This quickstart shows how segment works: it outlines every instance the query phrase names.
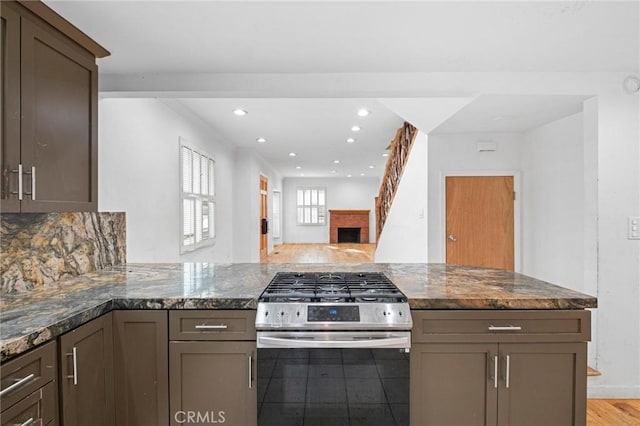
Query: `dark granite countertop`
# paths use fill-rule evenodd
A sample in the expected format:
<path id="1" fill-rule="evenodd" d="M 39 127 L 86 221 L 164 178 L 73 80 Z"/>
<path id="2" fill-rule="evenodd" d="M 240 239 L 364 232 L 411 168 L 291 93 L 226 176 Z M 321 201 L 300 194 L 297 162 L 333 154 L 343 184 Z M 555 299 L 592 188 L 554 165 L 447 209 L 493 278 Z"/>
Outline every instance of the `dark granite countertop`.
<path id="1" fill-rule="evenodd" d="M 127 264 L 109 268 L 32 291 L 26 294 L 3 294 L 0 303 L 0 361 L 4 361 L 58 336 L 113 309 L 255 309 L 260 294 L 277 271 L 382 271 L 408 296 L 411 309 L 573 309 L 596 308 L 597 298 L 523 275 L 490 269 L 437 264 L 224 264 L 190 263 L 184 264 Z"/>

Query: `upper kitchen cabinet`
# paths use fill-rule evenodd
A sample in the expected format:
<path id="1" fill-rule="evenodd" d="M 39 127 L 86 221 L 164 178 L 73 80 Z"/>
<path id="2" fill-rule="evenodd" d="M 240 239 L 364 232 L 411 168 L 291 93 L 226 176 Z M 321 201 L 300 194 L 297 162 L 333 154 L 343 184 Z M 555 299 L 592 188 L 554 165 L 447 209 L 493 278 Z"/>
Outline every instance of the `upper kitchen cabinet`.
<path id="1" fill-rule="evenodd" d="M 97 211 L 98 150 L 97 129 L 98 76 L 96 58 L 107 56 L 108 52 L 41 2 L 2 2 L 2 135 L 0 152 L 2 164 L 1 210 L 8 212 Z"/>

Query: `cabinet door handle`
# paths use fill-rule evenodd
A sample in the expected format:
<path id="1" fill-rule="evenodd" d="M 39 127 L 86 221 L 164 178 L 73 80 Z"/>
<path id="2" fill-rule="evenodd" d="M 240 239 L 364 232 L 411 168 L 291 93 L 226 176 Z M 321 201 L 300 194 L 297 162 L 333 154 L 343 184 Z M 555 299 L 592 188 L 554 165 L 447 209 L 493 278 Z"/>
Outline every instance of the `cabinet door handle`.
<path id="1" fill-rule="evenodd" d="M 493 381 L 494 388 L 498 388 L 498 356 L 494 356 L 492 357 L 493 365 L 493 369 L 491 373 L 491 378 Z"/>
<path id="2" fill-rule="evenodd" d="M 16 173 L 18 176 L 18 190 L 17 192 L 11 191 L 11 194 L 18 194 L 18 198 L 21 202 L 23 199 L 23 168 L 22 164 L 18 164 L 18 169 L 16 170 L 11 170 L 11 173 Z"/>
<path id="3" fill-rule="evenodd" d="M 521 331 L 523 327 L 519 326 L 515 326 L 511 325 L 505 326 L 499 326 L 489 325 L 488 330 L 491 331 Z"/>
<path id="4" fill-rule="evenodd" d="M 74 346 L 72 349 L 72 353 L 67 353 L 67 356 L 71 356 L 72 357 L 73 367 L 73 374 L 71 375 L 67 375 L 68 380 L 69 379 L 73 379 L 73 384 L 76 385 L 78 384 L 77 363 L 77 348 Z"/>
<path id="5" fill-rule="evenodd" d="M 510 384 L 510 357 L 508 354 L 506 357 L 506 367 L 505 380 L 505 384 L 506 388 L 509 388 Z"/>
<path id="6" fill-rule="evenodd" d="M 249 379 L 248 380 L 248 388 L 252 390 L 252 354 L 249 354 L 248 361 L 249 374 L 248 375 Z"/>
<path id="7" fill-rule="evenodd" d="M 36 168 L 37 167 L 33 166 L 31 168 L 31 172 L 25 172 L 25 174 L 30 175 L 31 175 L 31 192 L 25 192 L 25 194 L 31 195 L 31 199 L 34 201 L 36 200 Z"/>
<path id="8" fill-rule="evenodd" d="M 226 329 L 229 327 L 225 324 L 215 325 L 209 325 L 204 324 L 200 325 L 195 325 L 195 329 Z"/>
<path id="9" fill-rule="evenodd" d="M 5 395 L 11 392 L 24 385 L 36 376 L 33 372 L 27 376 L 23 378 L 19 379 L 16 379 L 16 382 L 6 388 L 1 390 L 0 393 L 0 397 Z"/>

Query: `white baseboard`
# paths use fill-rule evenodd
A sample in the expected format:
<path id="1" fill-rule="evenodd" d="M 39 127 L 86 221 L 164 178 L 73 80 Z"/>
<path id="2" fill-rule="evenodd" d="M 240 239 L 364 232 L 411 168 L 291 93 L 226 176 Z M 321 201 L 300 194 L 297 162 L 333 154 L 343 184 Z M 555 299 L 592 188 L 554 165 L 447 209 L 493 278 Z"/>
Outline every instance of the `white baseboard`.
<path id="1" fill-rule="evenodd" d="M 587 397 L 594 399 L 640 399 L 640 386 L 617 386 L 595 385 L 588 385 L 587 392 Z"/>

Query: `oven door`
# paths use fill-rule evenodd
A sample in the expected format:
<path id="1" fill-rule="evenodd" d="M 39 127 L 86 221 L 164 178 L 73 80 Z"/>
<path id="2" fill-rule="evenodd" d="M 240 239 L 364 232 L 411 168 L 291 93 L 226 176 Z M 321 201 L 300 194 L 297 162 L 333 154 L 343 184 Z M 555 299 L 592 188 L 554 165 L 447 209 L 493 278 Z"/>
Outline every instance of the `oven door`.
<path id="1" fill-rule="evenodd" d="M 409 425 L 409 362 L 410 332 L 273 332 L 259 331 L 258 336 L 258 425 L 365 425 L 378 426 Z"/>

